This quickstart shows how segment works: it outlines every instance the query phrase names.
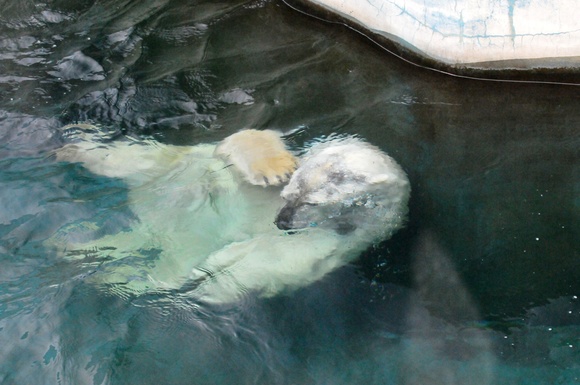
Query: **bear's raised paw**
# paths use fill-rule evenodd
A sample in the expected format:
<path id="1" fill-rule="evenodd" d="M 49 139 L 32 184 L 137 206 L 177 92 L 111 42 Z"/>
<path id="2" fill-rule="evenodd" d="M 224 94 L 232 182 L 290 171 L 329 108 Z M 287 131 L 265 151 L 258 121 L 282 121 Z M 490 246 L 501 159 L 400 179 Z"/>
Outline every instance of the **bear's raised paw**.
<path id="1" fill-rule="evenodd" d="M 290 178 L 297 166 L 295 157 L 287 150 L 280 133 L 270 130 L 264 130 L 262 131 L 251 129 L 241 131 L 226 138 L 216 147 L 216 155 L 224 157 L 242 174 L 245 180 L 254 185 L 266 186 L 271 185 L 275 186 L 286 183 Z"/>

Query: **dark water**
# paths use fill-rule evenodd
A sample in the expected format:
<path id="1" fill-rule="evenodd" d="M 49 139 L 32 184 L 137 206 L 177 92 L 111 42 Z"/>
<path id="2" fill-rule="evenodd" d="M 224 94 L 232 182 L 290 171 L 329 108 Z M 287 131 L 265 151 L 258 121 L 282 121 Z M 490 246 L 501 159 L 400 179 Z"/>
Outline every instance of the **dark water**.
<path id="1" fill-rule="evenodd" d="M 52 1 L 0 1 L 0 358 L 1 384 L 580 384 L 580 156 L 580 87 L 562 85 L 497 83 L 459 79 L 418 69 L 391 56 L 346 29 L 311 19 L 276 1 Z M 132 215 L 125 207 L 127 188 L 119 181 L 98 177 L 77 165 L 56 164 L 46 153 L 64 143 L 56 128 L 84 120 L 132 136 L 149 136 L 166 143 L 187 144 L 216 141 L 246 126 L 291 131 L 291 146 L 334 132 L 359 134 L 391 155 L 407 170 L 413 187 L 409 225 L 393 238 L 367 251 L 357 262 L 291 295 L 265 300 L 256 299 L 226 307 L 206 307 L 178 294 L 120 298 L 83 282 L 92 265 L 62 261 L 41 246 L 59 227 L 81 220 L 95 221 L 101 234 L 115 232 L 131 223 Z"/>

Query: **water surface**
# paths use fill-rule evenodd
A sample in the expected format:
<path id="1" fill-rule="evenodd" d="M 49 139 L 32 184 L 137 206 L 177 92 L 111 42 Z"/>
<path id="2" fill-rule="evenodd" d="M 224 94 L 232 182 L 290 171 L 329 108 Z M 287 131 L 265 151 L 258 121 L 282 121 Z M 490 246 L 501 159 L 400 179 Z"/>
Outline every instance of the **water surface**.
<path id="1" fill-rule="evenodd" d="M 57 1 L 43 3 L 0 1 L 0 264 L 0 382 L 4 384 L 154 384 L 573 384 L 580 383 L 580 223 L 580 109 L 580 89 L 575 86 L 489 82 L 455 78 L 413 67 L 401 61 L 347 29 L 309 18 L 276 1 Z M 289 144 L 296 149 L 310 140 L 333 133 L 358 134 L 395 157 L 409 175 L 413 189 L 409 224 L 393 238 L 369 249 L 353 264 L 298 292 L 267 300 L 255 298 L 231 306 L 211 307 L 179 294 L 118 296 L 84 281 L 95 270 L 95 263 L 62 261 L 41 243 L 63 226 L 83 220 L 98 224 L 94 237 L 122 230 L 135 220 L 126 205 L 127 187 L 122 182 L 93 175 L 79 165 L 57 163 L 47 154 L 65 142 L 57 127 L 76 122 L 89 122 L 125 135 L 184 145 L 217 141 L 244 127 L 273 128 L 289 133 Z"/>

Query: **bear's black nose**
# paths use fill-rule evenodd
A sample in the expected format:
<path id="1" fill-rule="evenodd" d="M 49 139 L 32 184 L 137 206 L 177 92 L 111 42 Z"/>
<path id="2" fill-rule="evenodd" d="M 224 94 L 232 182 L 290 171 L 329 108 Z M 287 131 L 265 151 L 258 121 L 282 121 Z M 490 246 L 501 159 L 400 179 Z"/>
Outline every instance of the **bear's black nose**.
<path id="1" fill-rule="evenodd" d="M 280 230 L 288 230 L 292 229 L 293 219 L 296 210 L 294 206 L 290 204 L 288 204 L 282 208 L 278 214 L 274 222 Z"/>

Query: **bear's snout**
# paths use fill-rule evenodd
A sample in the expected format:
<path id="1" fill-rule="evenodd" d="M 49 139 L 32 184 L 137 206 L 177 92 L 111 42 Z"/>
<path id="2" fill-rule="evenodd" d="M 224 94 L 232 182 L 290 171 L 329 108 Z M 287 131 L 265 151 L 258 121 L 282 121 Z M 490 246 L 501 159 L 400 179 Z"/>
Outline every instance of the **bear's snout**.
<path id="1" fill-rule="evenodd" d="M 288 230 L 292 229 L 293 220 L 296 210 L 295 206 L 292 204 L 287 204 L 281 209 L 276 218 L 274 222 L 278 228 L 278 229 L 283 230 Z"/>

